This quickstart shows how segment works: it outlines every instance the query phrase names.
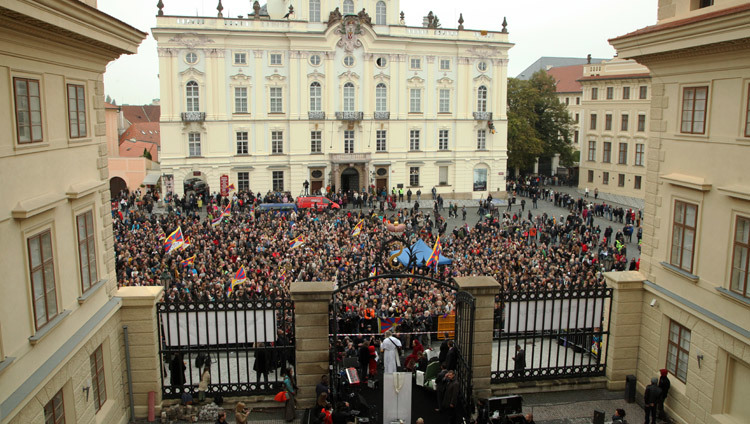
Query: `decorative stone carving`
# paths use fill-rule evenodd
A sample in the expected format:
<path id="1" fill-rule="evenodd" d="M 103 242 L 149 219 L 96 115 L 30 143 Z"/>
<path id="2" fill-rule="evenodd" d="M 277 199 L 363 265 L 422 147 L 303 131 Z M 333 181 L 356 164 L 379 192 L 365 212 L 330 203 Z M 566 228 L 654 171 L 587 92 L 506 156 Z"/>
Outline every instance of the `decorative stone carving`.
<path id="1" fill-rule="evenodd" d="M 316 71 L 307 74 L 309 80 L 315 80 L 324 81 L 325 79 L 325 74 L 321 73 L 317 70 L 314 70 Z"/>
<path id="2" fill-rule="evenodd" d="M 260 15 L 261 7 L 259 3 L 260 2 L 256 0 L 253 4 L 254 18 L 255 19 L 257 20 L 260 19 Z"/>
<path id="3" fill-rule="evenodd" d="M 234 75 L 230 76 L 230 78 L 233 82 L 242 83 L 249 83 L 252 77 L 243 73 L 242 69 L 239 69 L 238 73 Z"/>
<path id="4" fill-rule="evenodd" d="M 159 0 L 157 4 L 158 11 L 157 16 L 164 16 L 163 9 L 164 5 L 162 1 L 163 0 Z"/>
<path id="5" fill-rule="evenodd" d="M 204 73 L 198 70 L 194 67 L 190 67 L 185 70 L 181 72 L 180 73 L 180 74 L 184 79 L 189 78 L 196 78 L 203 77 Z"/>
<path id="6" fill-rule="evenodd" d="M 342 19 L 342 15 L 337 6 L 332 12 L 330 12 L 328 21 L 327 22 L 327 26 L 330 27 Z"/>
<path id="7" fill-rule="evenodd" d="M 460 16 L 458 22 L 459 23 L 458 30 L 462 30 L 464 29 L 464 25 L 462 24 L 466 21 L 464 21 L 462 13 L 460 13 Z"/>
<path id="8" fill-rule="evenodd" d="M 218 11 L 217 17 L 223 17 L 223 12 L 222 14 L 223 8 L 223 6 L 221 0 L 219 0 L 217 7 L 217 11 Z"/>
<path id="9" fill-rule="evenodd" d="M 223 49 L 209 49 L 208 52 L 209 57 L 216 58 L 224 58 L 225 56 L 225 50 Z"/>
<path id="10" fill-rule="evenodd" d="M 415 75 L 407 80 L 408 83 L 413 84 L 418 84 L 420 85 L 424 83 L 424 79 L 419 77 L 420 76 Z"/>
<path id="11" fill-rule="evenodd" d="M 383 81 L 390 80 L 390 76 L 381 71 L 381 72 L 373 76 L 375 77 L 372 77 L 376 80 Z"/>
<path id="12" fill-rule="evenodd" d="M 507 21 L 506 17 L 504 17 L 502 25 L 502 28 L 501 33 L 508 33 L 507 26 Z"/>
<path id="13" fill-rule="evenodd" d="M 171 57 L 176 55 L 176 51 L 175 49 L 165 48 L 159 48 L 157 49 L 158 53 L 158 57 Z"/>
<path id="14" fill-rule="evenodd" d="M 356 16 L 345 16 L 343 19 L 339 27 L 336 31 L 341 37 L 337 44 L 338 47 L 342 47 L 346 52 L 351 52 L 356 48 L 361 47 L 362 43 L 359 37 L 362 33 L 360 19 Z"/>
<path id="15" fill-rule="evenodd" d="M 473 47 L 469 47 L 466 51 L 476 57 L 483 58 L 489 58 L 497 56 L 501 53 L 497 47 L 493 46 L 477 46 Z"/>
<path id="16" fill-rule="evenodd" d="M 346 79 L 359 80 L 359 78 L 360 78 L 358 74 L 349 70 L 339 75 L 339 79 Z"/>
<path id="17" fill-rule="evenodd" d="M 435 62 L 436 57 L 432 55 L 427 55 L 426 58 L 428 64 L 434 64 Z"/>
<path id="18" fill-rule="evenodd" d="M 262 59 L 263 55 L 263 51 L 261 50 L 255 50 L 253 51 L 255 59 Z"/>
<path id="19" fill-rule="evenodd" d="M 208 38 L 207 36 L 195 33 L 180 33 L 173 38 L 169 39 L 169 42 L 179 44 L 186 47 L 190 49 L 210 43 L 214 43 L 214 40 Z"/>
<path id="20" fill-rule="evenodd" d="M 286 77 L 279 74 L 273 74 L 265 77 L 266 79 L 267 80 L 271 82 L 282 82 L 286 80 Z"/>
<path id="21" fill-rule="evenodd" d="M 370 17 L 369 14 L 365 11 L 364 7 L 358 14 L 357 16 L 359 17 L 361 23 L 367 24 L 371 26 L 372 26 L 372 22 Z"/>
<path id="22" fill-rule="evenodd" d="M 453 80 L 449 78 L 444 76 L 443 78 L 437 80 L 437 84 L 440 85 L 451 85 L 453 84 Z"/>

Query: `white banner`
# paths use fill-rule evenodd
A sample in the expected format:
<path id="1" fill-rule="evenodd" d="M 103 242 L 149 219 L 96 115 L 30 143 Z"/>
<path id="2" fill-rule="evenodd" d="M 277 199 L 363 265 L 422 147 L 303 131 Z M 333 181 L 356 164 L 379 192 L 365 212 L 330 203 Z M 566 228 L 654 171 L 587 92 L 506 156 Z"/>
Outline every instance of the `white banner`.
<path id="1" fill-rule="evenodd" d="M 509 333 L 532 331 L 569 330 L 600 327 L 602 323 L 604 302 L 604 298 L 565 298 L 567 299 L 516 301 L 505 303 L 504 318 L 504 332 Z"/>
<path id="2" fill-rule="evenodd" d="M 170 347 L 194 345 L 216 345 L 252 343 L 259 342 L 274 342 L 276 337 L 276 315 L 274 310 L 211 311 L 169 312 L 161 313 L 162 331 L 165 347 Z"/>

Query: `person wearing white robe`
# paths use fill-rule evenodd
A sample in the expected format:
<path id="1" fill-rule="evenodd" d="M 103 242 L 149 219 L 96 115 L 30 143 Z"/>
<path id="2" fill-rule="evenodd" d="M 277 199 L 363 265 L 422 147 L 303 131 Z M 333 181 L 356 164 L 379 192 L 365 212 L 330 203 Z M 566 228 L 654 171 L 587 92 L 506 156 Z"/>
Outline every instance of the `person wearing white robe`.
<path id="1" fill-rule="evenodd" d="M 385 339 L 381 344 L 381 350 L 383 353 L 384 369 L 384 373 L 396 373 L 400 363 L 398 350 L 402 345 L 398 338 L 394 337 L 391 331 L 387 331 L 385 334 Z"/>

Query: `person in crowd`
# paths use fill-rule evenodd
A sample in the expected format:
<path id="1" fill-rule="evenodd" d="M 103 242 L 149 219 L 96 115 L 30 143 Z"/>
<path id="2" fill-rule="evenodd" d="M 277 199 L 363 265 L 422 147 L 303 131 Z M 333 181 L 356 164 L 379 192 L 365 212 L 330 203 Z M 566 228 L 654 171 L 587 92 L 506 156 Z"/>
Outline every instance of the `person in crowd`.
<path id="1" fill-rule="evenodd" d="M 247 424 L 249 414 L 249 410 L 243 402 L 238 402 L 235 407 L 235 422 L 239 424 Z"/>
<path id="2" fill-rule="evenodd" d="M 657 404 L 657 414 L 660 419 L 665 420 L 666 416 L 664 409 L 664 403 L 668 395 L 671 385 L 671 383 L 667 375 L 669 371 L 666 369 L 660 369 L 660 376 L 658 385 L 661 390 L 661 395 L 659 400 Z"/>
<path id="3" fill-rule="evenodd" d="M 284 373 L 284 379 L 283 383 L 286 394 L 284 417 L 286 422 L 292 422 L 296 417 L 296 400 L 297 386 L 295 381 L 293 368 L 287 367 Z"/>
<path id="4" fill-rule="evenodd" d="M 206 396 L 206 392 L 211 381 L 210 368 L 207 366 L 205 366 L 202 371 L 201 378 L 198 388 L 198 401 L 202 404 L 205 400 Z"/>
<path id="5" fill-rule="evenodd" d="M 658 379 L 655 377 L 651 379 L 651 384 L 646 387 L 644 394 L 645 423 L 646 424 L 653 423 L 651 424 L 656 424 L 657 406 L 662 394 L 658 384 Z"/>

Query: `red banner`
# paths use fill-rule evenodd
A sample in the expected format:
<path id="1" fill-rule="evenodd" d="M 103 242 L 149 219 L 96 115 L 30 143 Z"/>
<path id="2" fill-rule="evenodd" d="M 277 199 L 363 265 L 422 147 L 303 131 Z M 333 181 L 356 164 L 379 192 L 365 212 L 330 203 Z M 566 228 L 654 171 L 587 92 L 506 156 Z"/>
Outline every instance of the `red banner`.
<path id="1" fill-rule="evenodd" d="M 221 175 L 220 180 L 220 191 L 222 196 L 226 196 L 228 195 L 228 191 L 229 179 L 228 175 Z"/>

